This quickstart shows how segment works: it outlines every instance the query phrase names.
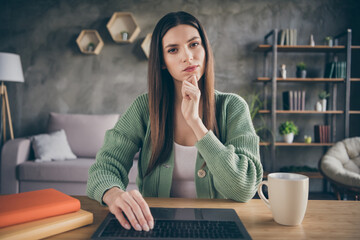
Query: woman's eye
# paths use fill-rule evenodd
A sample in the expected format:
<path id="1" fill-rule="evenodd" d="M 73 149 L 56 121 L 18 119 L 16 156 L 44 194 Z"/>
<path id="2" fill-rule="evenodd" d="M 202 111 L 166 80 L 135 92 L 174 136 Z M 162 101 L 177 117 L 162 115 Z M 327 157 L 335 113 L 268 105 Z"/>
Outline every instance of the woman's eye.
<path id="1" fill-rule="evenodd" d="M 191 47 L 195 47 L 199 45 L 199 43 L 197 42 L 193 42 L 195 43 L 191 43 L 190 47 L 191 45 Z"/>
<path id="2" fill-rule="evenodd" d="M 168 53 L 176 53 L 177 51 L 177 49 L 176 48 L 172 48 L 168 50 Z"/>

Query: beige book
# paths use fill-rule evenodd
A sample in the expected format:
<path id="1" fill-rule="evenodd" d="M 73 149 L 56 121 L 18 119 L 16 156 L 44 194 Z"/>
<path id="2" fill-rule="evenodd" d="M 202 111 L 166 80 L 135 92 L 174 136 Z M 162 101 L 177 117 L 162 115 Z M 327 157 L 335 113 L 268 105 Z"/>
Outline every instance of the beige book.
<path id="1" fill-rule="evenodd" d="M 4 240 L 7 239 L 15 240 L 17 239 L 21 240 L 26 239 L 28 240 L 33 239 L 39 239 L 47 237 L 71 230 L 93 223 L 93 214 L 84 210 L 80 209 L 79 211 L 43 219 L 15 225 L 7 227 L 0 228 L 0 239 Z"/>

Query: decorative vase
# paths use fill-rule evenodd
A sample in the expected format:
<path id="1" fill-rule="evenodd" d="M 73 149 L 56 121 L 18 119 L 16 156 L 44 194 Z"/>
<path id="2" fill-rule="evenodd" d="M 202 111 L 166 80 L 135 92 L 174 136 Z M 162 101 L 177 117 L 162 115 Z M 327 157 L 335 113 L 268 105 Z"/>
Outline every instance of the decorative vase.
<path id="1" fill-rule="evenodd" d="M 333 47 L 333 40 L 331 39 L 330 38 L 327 42 L 329 47 Z"/>
<path id="2" fill-rule="evenodd" d="M 306 78 L 307 72 L 306 70 L 302 70 L 298 69 L 296 73 L 297 77 L 300 78 Z"/>
<path id="3" fill-rule="evenodd" d="M 322 105 L 320 101 L 317 101 L 315 106 L 315 110 L 319 112 L 322 111 Z"/>
<path id="4" fill-rule="evenodd" d="M 286 143 L 292 143 L 294 138 L 294 133 L 288 133 L 290 134 L 286 134 L 284 135 L 284 139 Z"/>
<path id="5" fill-rule="evenodd" d="M 306 78 L 307 72 L 306 70 L 302 70 L 301 73 L 301 78 Z"/>
<path id="6" fill-rule="evenodd" d="M 129 33 L 125 31 L 121 32 L 121 37 L 123 41 L 129 40 L 128 39 Z"/>
<path id="7" fill-rule="evenodd" d="M 321 103 L 322 111 L 326 111 L 327 103 L 327 99 L 321 99 Z"/>

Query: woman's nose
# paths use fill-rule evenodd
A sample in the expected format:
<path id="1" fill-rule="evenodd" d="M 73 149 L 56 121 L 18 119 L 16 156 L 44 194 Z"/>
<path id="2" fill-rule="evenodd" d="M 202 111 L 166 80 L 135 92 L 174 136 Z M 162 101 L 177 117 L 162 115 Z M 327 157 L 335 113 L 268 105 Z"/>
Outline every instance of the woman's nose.
<path id="1" fill-rule="evenodd" d="M 193 59 L 193 55 L 191 51 L 189 49 L 185 48 L 183 56 L 183 62 L 188 62 L 192 60 Z"/>

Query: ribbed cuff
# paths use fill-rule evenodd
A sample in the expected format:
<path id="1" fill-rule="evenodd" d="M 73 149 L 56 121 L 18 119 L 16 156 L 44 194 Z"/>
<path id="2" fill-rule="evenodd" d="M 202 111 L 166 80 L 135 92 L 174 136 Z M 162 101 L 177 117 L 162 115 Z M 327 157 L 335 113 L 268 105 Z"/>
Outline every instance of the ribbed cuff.
<path id="1" fill-rule="evenodd" d="M 111 181 L 107 181 L 100 184 L 94 189 L 94 199 L 96 200 L 102 205 L 106 206 L 102 199 L 105 192 L 113 187 L 117 187 L 125 191 L 124 187 L 117 183 Z"/>
<path id="2" fill-rule="evenodd" d="M 209 130 L 205 136 L 200 140 L 197 142 L 195 146 L 196 146 L 202 156 L 206 158 L 208 156 L 213 156 L 211 157 L 218 155 L 219 153 L 220 152 L 226 149 L 226 148 L 223 144 L 215 135 L 212 130 Z"/>

